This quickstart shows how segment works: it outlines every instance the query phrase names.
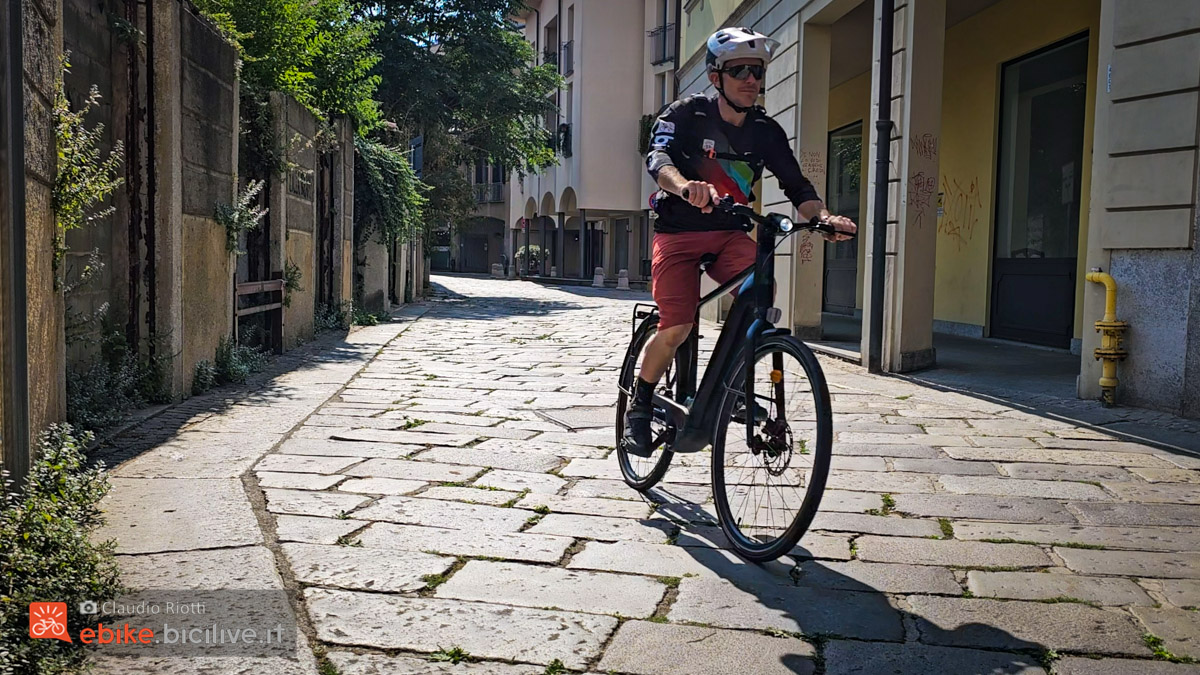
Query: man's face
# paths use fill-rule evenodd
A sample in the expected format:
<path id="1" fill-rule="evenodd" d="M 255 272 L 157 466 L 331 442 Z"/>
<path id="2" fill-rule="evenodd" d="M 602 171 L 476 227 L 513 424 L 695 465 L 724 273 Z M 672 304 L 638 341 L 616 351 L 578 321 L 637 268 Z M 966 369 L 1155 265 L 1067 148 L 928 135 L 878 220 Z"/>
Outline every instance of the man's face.
<path id="1" fill-rule="evenodd" d="M 724 87 L 725 96 L 738 106 L 747 107 L 755 105 L 762 87 L 762 82 L 751 73 L 745 80 L 738 80 L 726 73 L 714 72 L 709 74 L 710 80 L 713 84 Z M 722 67 L 726 70 L 739 65 L 764 65 L 761 59 L 748 58 L 729 60 Z"/>

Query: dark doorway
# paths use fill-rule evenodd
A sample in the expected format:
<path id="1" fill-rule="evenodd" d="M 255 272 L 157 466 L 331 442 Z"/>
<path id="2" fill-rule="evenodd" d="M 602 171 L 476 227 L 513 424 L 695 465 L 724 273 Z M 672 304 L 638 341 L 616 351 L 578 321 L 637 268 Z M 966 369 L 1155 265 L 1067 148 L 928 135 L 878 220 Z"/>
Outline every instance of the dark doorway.
<path id="1" fill-rule="evenodd" d="M 831 213 L 843 215 L 860 223 L 859 213 L 862 167 L 862 121 L 830 132 L 828 151 L 828 184 L 826 190 L 828 207 Z M 830 313 L 854 315 L 856 301 L 858 240 L 835 243 L 829 242 L 825 244 L 825 260 L 823 284 L 823 310 Z"/>
<path id="2" fill-rule="evenodd" d="M 1062 348 L 1069 347 L 1073 332 L 1084 129 L 1085 118 L 1088 41 L 1086 34 L 1004 65 L 1001 90 L 1000 143 L 990 332 L 991 336 Z"/>
<path id="3" fill-rule="evenodd" d="M 489 272 L 488 238 L 486 234 L 462 235 L 461 259 L 459 265 L 461 271 L 478 273 Z"/>

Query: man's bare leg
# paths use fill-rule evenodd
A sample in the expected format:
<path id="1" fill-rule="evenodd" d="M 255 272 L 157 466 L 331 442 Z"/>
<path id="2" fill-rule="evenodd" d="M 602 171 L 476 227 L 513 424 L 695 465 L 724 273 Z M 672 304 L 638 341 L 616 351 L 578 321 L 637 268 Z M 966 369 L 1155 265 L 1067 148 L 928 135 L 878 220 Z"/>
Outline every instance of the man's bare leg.
<path id="1" fill-rule="evenodd" d="M 692 328 L 692 324 L 682 324 L 668 328 L 656 333 L 646 346 L 639 378 L 654 385 L 659 381 L 668 368 L 678 348 L 687 340 Z"/>

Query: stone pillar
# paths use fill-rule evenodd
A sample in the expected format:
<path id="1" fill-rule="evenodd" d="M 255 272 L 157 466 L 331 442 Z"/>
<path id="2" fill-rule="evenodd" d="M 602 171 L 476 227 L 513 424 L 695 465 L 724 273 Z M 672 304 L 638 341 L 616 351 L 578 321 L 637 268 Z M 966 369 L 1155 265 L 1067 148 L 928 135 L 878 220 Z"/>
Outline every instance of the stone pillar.
<path id="1" fill-rule="evenodd" d="M 556 238 L 555 265 L 558 272 L 562 277 L 566 277 L 565 264 L 566 233 L 565 226 L 565 212 L 557 212 L 556 228 L 557 234 Z"/>
<path id="2" fill-rule="evenodd" d="M 798 101 L 796 137 L 803 171 L 824 200 L 826 187 L 828 132 L 828 108 L 830 81 L 831 28 L 827 25 L 805 24 L 802 28 L 799 49 L 800 56 L 797 85 Z M 821 339 L 822 334 L 822 308 L 824 276 L 824 238 L 808 231 L 792 236 L 791 325 L 797 337 L 807 340 Z M 783 298 L 779 298 L 775 305 L 784 307 Z"/>
<path id="3" fill-rule="evenodd" d="M 176 3 L 161 3 L 154 6 L 153 19 L 154 51 L 153 76 L 155 80 L 155 119 L 149 131 L 155 134 L 155 155 L 149 159 L 155 164 L 156 195 L 151 226 L 155 228 L 156 308 L 156 333 L 162 353 L 179 355 L 168 361 L 164 373 L 166 386 L 175 397 L 190 391 L 190 366 L 183 357 L 185 328 L 183 318 L 183 279 L 184 259 L 183 250 L 182 129 L 180 19 L 180 5 Z M 236 131 L 231 141 L 233 154 L 237 152 Z M 236 156 L 231 165 L 237 167 Z"/>
<path id="4" fill-rule="evenodd" d="M 62 292 L 55 288 L 53 265 L 56 228 L 52 200 L 52 191 L 56 170 L 55 139 L 51 113 L 55 92 L 55 77 L 59 71 L 62 39 L 62 0 L 31 0 L 23 3 L 23 33 L 25 186 L 27 319 L 28 331 L 28 427 L 31 445 L 44 426 L 65 418 L 65 369 L 64 302 Z M 12 467 L 18 472 L 25 467 Z"/>
<path id="5" fill-rule="evenodd" d="M 579 279 L 586 279 L 587 263 L 586 257 L 587 247 L 587 220 L 586 209 L 580 209 L 580 221 L 579 260 Z"/>
<path id="6" fill-rule="evenodd" d="M 512 279 L 517 276 L 516 269 L 517 265 L 514 254 L 515 248 L 515 234 L 517 230 L 506 224 L 505 228 L 504 245 L 504 254 L 508 261 L 507 278 Z"/>
<path id="7" fill-rule="evenodd" d="M 941 109 L 946 0 L 901 0 L 896 6 L 892 61 L 893 66 L 891 115 L 893 123 L 891 145 L 892 167 L 889 179 L 889 226 L 885 270 L 884 306 L 883 368 L 890 372 L 907 372 L 931 366 L 936 362 L 932 341 L 938 162 Z M 870 337 L 870 304 L 878 300 L 870 295 L 871 262 L 868 255 L 865 284 L 862 350 L 866 355 Z M 878 43 L 879 17 L 876 9 L 874 88 L 878 79 Z M 870 185 L 868 199 L 868 214 L 874 199 L 874 185 Z M 870 240 L 875 223 L 871 222 L 862 234 Z M 869 166 L 874 166 L 876 145 L 872 141 Z M 877 112 L 873 107 L 870 129 L 874 128 Z"/>

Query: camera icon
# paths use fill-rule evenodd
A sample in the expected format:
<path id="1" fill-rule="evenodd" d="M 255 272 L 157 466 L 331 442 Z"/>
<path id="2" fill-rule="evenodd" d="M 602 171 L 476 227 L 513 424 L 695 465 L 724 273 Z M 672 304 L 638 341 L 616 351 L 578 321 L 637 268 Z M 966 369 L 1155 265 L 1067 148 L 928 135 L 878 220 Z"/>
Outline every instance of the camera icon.
<path id="1" fill-rule="evenodd" d="M 88 600 L 80 602 L 78 606 L 78 610 L 80 614 L 91 615 L 99 614 L 99 607 L 95 601 Z"/>

